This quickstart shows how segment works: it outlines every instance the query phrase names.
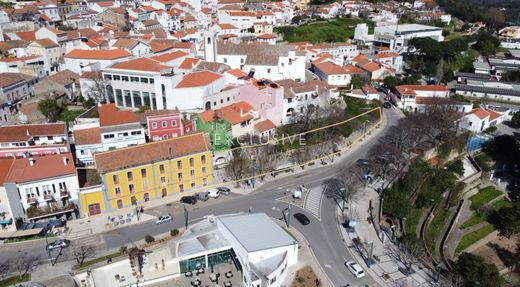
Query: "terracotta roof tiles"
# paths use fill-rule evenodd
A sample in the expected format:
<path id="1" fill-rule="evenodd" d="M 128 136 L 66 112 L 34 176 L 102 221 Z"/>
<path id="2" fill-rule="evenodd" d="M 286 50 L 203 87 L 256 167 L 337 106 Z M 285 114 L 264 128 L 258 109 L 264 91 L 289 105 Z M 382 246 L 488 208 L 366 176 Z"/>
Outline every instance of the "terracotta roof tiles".
<path id="1" fill-rule="evenodd" d="M 22 158 L 15 159 L 8 174 L 4 180 L 4 182 L 9 182 L 20 183 L 29 182 L 67 175 L 76 175 L 76 170 L 73 157 L 71 152 L 65 153 L 41 156 L 38 157 Z M 29 161 L 33 160 L 33 166 Z"/>
<path id="2" fill-rule="evenodd" d="M 125 110 L 121 111 L 116 108 L 115 104 L 104 104 L 98 108 L 100 123 L 101 127 L 117 125 L 123 124 L 134 123 L 138 123 L 139 121 L 135 114 L 129 110 Z"/>
<path id="3" fill-rule="evenodd" d="M 101 142 L 100 128 L 99 127 L 96 127 L 92 128 L 88 128 L 84 129 L 74 130 L 73 134 L 74 136 L 74 141 L 76 146 L 81 145 L 87 145 L 100 144 Z"/>
<path id="4" fill-rule="evenodd" d="M 185 88 L 205 86 L 208 85 L 222 77 L 222 75 L 213 72 L 207 71 L 202 71 L 198 72 L 195 72 L 184 76 L 184 77 L 181 81 L 176 87 L 177 88 Z"/>
<path id="5" fill-rule="evenodd" d="M 132 55 L 124 49 L 100 50 L 85 50 L 75 49 L 64 56 L 68 58 L 80 59 L 84 59 L 107 60 L 113 60 L 129 57 Z"/>

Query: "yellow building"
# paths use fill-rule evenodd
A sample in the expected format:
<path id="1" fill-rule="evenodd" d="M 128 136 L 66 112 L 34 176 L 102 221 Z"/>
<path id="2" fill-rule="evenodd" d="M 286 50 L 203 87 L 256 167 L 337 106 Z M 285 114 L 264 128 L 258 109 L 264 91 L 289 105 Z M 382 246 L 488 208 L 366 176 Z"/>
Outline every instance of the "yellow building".
<path id="1" fill-rule="evenodd" d="M 102 191 L 96 191 L 86 192 L 80 196 L 82 200 L 82 209 L 85 215 L 94 215 L 99 207 L 100 212 L 109 211 L 140 204 L 147 201 L 166 197 L 175 194 L 199 188 L 212 183 L 212 157 L 210 144 L 204 132 L 176 138 L 119 149 L 95 154 L 94 159 L 96 167 L 101 177 L 102 185 Z"/>

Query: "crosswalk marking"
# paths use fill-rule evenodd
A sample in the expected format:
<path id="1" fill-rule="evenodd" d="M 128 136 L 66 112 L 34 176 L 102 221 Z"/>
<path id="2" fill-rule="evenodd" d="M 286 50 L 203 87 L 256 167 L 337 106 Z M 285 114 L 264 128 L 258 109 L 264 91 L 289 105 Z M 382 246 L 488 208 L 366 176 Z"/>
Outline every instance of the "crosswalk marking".
<path id="1" fill-rule="evenodd" d="M 321 188 L 311 188 L 306 197 L 304 205 L 304 209 L 305 209 L 315 216 L 316 218 L 320 219 L 321 217 L 321 208 L 322 192 Z"/>

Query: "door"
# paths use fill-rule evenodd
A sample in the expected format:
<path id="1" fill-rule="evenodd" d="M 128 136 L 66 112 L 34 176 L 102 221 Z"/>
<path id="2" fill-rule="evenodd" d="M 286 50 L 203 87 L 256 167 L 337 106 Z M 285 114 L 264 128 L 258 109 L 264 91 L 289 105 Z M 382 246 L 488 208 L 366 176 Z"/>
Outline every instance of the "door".
<path id="1" fill-rule="evenodd" d="M 100 204 L 98 203 L 94 203 L 96 204 L 92 204 L 88 205 L 89 215 L 90 216 L 96 215 L 101 213 L 101 211 Z"/>

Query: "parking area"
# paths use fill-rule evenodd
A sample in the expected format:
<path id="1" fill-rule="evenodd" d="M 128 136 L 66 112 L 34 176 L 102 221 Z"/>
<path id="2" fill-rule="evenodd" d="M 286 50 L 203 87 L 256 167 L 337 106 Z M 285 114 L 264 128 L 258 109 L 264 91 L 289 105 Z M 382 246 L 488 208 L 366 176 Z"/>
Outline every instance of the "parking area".
<path id="1" fill-rule="evenodd" d="M 178 202 L 170 203 L 152 208 L 143 210 L 145 214 L 151 215 L 156 217 L 170 213 L 182 212 L 184 203 Z M 192 205 L 186 205 L 190 210 L 194 209 L 203 208 L 208 209 L 213 205 L 223 201 L 228 200 L 242 196 L 242 195 L 233 192 L 228 195 L 222 195 L 217 198 L 210 198 L 206 201 L 198 200 L 196 204 Z"/>

